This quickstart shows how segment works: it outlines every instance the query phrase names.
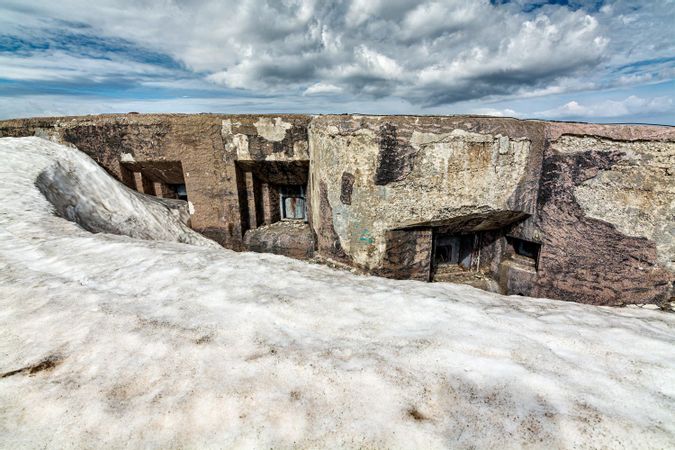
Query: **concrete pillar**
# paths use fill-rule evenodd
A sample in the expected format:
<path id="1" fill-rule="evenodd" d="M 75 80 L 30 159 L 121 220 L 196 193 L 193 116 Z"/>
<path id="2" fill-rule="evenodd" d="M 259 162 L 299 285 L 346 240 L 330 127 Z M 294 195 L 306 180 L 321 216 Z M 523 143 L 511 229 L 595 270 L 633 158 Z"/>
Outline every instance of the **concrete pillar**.
<path id="1" fill-rule="evenodd" d="M 140 172 L 135 172 L 133 173 L 134 181 L 133 185 L 134 184 L 133 188 L 137 191 L 142 193 L 144 192 L 143 187 L 143 183 L 142 176 Z"/>
<path id="2" fill-rule="evenodd" d="M 249 218 L 249 224 L 250 228 L 256 228 L 261 224 L 259 224 L 256 210 L 255 197 L 255 181 L 252 172 L 248 171 L 245 174 L 246 187 L 248 208 Z"/>
<path id="3" fill-rule="evenodd" d="M 154 182 L 145 176 L 146 175 L 141 174 L 143 190 L 143 193 L 155 196 L 156 194 Z"/>
<path id="4" fill-rule="evenodd" d="M 155 193 L 156 196 L 161 198 L 165 196 L 164 195 L 163 183 L 158 182 L 154 182 L 153 185 L 153 189 Z"/>
<path id="5" fill-rule="evenodd" d="M 132 170 L 126 167 L 122 164 L 120 164 L 120 168 L 121 180 L 126 186 L 132 189 L 136 190 L 136 184 L 134 174 Z"/>
<path id="6" fill-rule="evenodd" d="M 272 222 L 272 210 L 271 212 L 272 203 L 270 197 L 270 189 L 268 183 L 262 183 L 262 200 L 263 204 L 264 224 L 269 226 Z"/>

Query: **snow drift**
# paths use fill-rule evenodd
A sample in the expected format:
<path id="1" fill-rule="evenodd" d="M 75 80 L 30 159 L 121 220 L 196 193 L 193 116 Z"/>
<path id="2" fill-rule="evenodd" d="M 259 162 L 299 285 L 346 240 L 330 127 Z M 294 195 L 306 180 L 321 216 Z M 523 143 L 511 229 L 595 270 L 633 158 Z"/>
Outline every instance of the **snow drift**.
<path id="1" fill-rule="evenodd" d="M 0 447 L 72 447 L 229 448 L 233 447 L 546 448 L 667 448 L 675 446 L 675 319 L 672 314 L 640 309 L 610 309 L 548 300 L 500 296 L 463 286 L 389 280 L 350 274 L 273 255 L 238 253 L 213 247 L 191 232 L 173 213 L 119 185 L 77 150 L 35 138 L 1 139 L 2 169 L 0 213 Z"/>
<path id="2" fill-rule="evenodd" d="M 138 193 L 119 183 L 112 183 L 106 172 L 85 154 L 70 149 L 48 146 L 55 156 L 55 161 L 42 170 L 36 180 L 36 186 L 53 205 L 57 214 L 78 224 L 88 231 L 118 234 L 143 239 L 174 241 L 199 245 L 217 247 L 216 243 L 191 230 L 186 224 L 188 217 L 186 202 L 166 200 Z M 35 146 L 45 145 L 36 141 Z"/>

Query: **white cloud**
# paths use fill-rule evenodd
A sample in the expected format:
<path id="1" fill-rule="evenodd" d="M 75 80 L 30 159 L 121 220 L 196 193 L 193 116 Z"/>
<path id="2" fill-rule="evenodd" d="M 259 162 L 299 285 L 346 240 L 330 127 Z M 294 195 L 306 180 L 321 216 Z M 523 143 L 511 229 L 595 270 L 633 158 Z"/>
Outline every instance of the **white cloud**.
<path id="1" fill-rule="evenodd" d="M 484 115 L 488 116 L 499 117 L 520 117 L 523 115 L 515 110 L 508 108 L 502 109 L 479 107 L 481 108 L 475 108 L 469 111 L 470 114 Z"/>
<path id="2" fill-rule="evenodd" d="M 0 54 L 1 78 L 12 80 L 72 81 L 83 80 L 98 82 L 111 78 L 130 77 L 140 78 L 154 76 L 166 76 L 173 72 L 154 64 L 142 63 L 119 59 L 109 59 L 93 58 L 69 54 L 62 51 L 44 52 L 37 58 L 27 58 L 14 54 Z"/>
<path id="3" fill-rule="evenodd" d="M 341 93 L 343 88 L 330 84 L 322 83 L 317 83 L 310 86 L 304 91 L 304 95 L 334 94 Z"/>
<path id="4" fill-rule="evenodd" d="M 548 118 L 572 118 L 576 117 L 597 118 L 614 118 L 632 116 L 636 116 L 668 112 L 673 111 L 673 99 L 666 97 L 642 98 L 634 95 L 621 100 L 606 100 L 594 103 L 588 103 L 584 104 L 577 101 L 571 101 L 557 108 L 552 109 L 536 113 L 537 116 Z"/>
<path id="5" fill-rule="evenodd" d="M 560 95 L 576 92 L 658 83 L 675 78 L 675 38 L 671 29 L 675 18 L 675 3 L 671 0 L 635 3 L 618 0 L 599 9 L 591 2 L 579 9 L 541 3 L 531 11 L 532 1 L 517 0 L 494 6 L 487 0 L 347 0 L 336 2 L 313 0 L 206 0 L 164 1 L 112 0 L 101 4 L 77 0 L 27 3 L 23 0 L 4 0 L 0 8 L 0 27 L 6 35 L 32 42 L 67 31 L 106 40 L 122 40 L 140 48 L 172 57 L 194 78 L 209 84 L 211 89 L 233 88 L 250 91 L 241 95 L 270 96 L 293 95 L 300 97 L 331 93 L 336 100 L 371 102 L 376 99 L 393 98 L 407 102 L 409 112 L 470 101 L 502 101 Z M 148 62 L 128 61 L 113 54 L 100 58 L 51 48 L 26 50 L 2 57 L 3 77 L 20 80 L 75 81 L 86 79 L 97 82 L 123 77 L 142 83 L 170 86 L 177 74 Z M 523 110 L 527 108 L 504 106 L 508 109 Z"/>
<path id="6" fill-rule="evenodd" d="M 581 11 L 558 7 L 545 14 L 526 14 L 512 8 L 494 6 L 486 0 L 467 3 L 453 0 L 416 2 L 407 0 L 387 1 L 374 0 L 337 3 L 302 0 L 271 2 L 260 0 L 236 1 L 164 2 L 161 7 L 143 2 L 117 0 L 104 6 L 78 0 L 65 0 L 56 4 L 47 2 L 26 7 L 13 0 L 9 0 L 5 8 L 35 16 L 87 24 L 97 36 L 123 38 L 143 47 L 168 54 L 194 71 L 204 73 L 206 80 L 234 88 L 273 92 L 294 90 L 301 94 L 316 84 L 337 86 L 345 92 L 381 96 L 395 95 L 417 103 L 440 104 L 489 95 L 514 93 L 523 86 L 541 88 L 559 78 L 598 64 L 607 42 L 594 18 Z"/>
<path id="7" fill-rule="evenodd" d="M 449 34 L 476 27 L 480 24 L 481 14 L 487 12 L 481 2 L 453 1 L 441 1 L 421 2 L 414 10 L 407 12 L 402 21 L 402 35 L 407 40 L 438 37 L 443 34 Z"/>

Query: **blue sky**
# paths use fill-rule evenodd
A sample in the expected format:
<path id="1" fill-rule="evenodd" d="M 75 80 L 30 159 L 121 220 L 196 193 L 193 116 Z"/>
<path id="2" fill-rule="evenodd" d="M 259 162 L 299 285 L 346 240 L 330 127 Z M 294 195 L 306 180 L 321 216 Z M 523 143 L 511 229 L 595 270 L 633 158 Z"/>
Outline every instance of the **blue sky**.
<path id="1" fill-rule="evenodd" d="M 258 112 L 411 114 L 482 114 L 544 119 L 675 124 L 675 1 L 457 0 L 347 0 L 330 2 L 309 0 L 182 0 L 39 1 L 0 0 L 0 118 L 118 112 Z"/>

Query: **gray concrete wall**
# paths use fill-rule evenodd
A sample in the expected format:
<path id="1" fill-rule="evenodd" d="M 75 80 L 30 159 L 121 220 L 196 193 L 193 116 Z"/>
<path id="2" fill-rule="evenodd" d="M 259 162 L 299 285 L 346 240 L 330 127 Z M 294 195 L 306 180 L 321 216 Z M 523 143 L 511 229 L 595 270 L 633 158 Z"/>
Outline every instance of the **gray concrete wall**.
<path id="1" fill-rule="evenodd" d="M 272 180 L 302 183 L 309 165 L 308 193 L 310 233 L 303 243 L 316 241 L 316 255 L 383 276 L 427 280 L 432 276 L 433 238 L 435 233 L 474 233 L 481 253 L 475 268 L 491 282 L 484 284 L 505 293 L 549 297 L 595 304 L 667 303 L 673 295 L 675 246 L 675 127 L 565 123 L 468 116 L 374 116 L 340 115 L 318 116 L 286 115 L 122 115 L 20 119 L 0 122 L 0 136 L 37 135 L 79 147 L 120 180 L 142 191 L 143 178 L 125 174 L 123 169 L 155 162 L 180 162 L 192 207 L 191 226 L 231 249 L 245 250 L 244 232 L 271 221 L 269 210 Z M 539 265 L 523 264 L 507 241 L 507 236 L 540 244 Z"/>

